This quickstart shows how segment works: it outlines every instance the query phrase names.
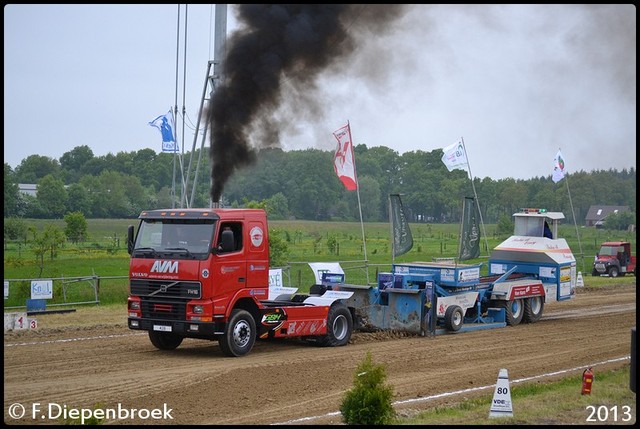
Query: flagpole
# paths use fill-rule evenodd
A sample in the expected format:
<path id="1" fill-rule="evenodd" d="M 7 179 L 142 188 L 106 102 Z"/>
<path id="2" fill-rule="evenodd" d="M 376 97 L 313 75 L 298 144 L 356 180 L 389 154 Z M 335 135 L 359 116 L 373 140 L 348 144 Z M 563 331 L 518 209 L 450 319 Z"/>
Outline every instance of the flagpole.
<path id="1" fill-rule="evenodd" d="M 391 202 L 391 195 L 390 193 L 388 198 L 389 206 L 389 215 L 390 235 L 391 243 L 392 263 L 392 267 L 395 261 L 395 250 L 394 239 L 393 218 L 393 214 Z"/>
<path id="2" fill-rule="evenodd" d="M 357 171 L 355 161 L 353 158 L 354 176 L 355 180 L 359 212 L 361 227 L 363 243 L 363 248 L 365 263 L 367 286 L 369 283 L 369 272 L 367 255 L 366 246 L 366 241 L 364 229 L 363 220 L 359 190 L 359 183 L 357 179 Z M 353 145 L 353 136 L 351 132 L 350 126 L 350 122 L 347 120 L 347 125 L 349 130 L 350 140 L 352 147 L 352 153 L 355 153 Z"/>
<path id="3" fill-rule="evenodd" d="M 471 172 L 469 158 L 467 155 L 466 148 L 463 137 L 461 137 L 463 148 L 465 152 L 465 157 L 467 161 L 467 166 L 469 174 L 471 181 L 472 187 L 476 201 L 476 203 L 478 206 L 478 211 L 483 231 L 487 252 L 489 252 L 489 248 L 488 243 L 487 236 L 482 216 L 481 210 L 479 206 L 479 202 L 474 183 L 473 176 Z"/>
<path id="4" fill-rule="evenodd" d="M 460 237 L 459 241 L 459 245 L 458 256 L 457 260 L 460 260 L 462 255 L 462 249 L 463 231 L 465 211 L 466 199 L 463 198 L 462 212 L 462 216 L 460 224 L 460 228 L 459 237 Z M 465 157 L 466 155 L 466 150 L 465 152 Z M 456 264 L 457 266 L 457 261 Z"/>
<path id="5" fill-rule="evenodd" d="M 573 218 L 576 231 L 577 238 L 580 250 L 580 254 L 582 258 L 583 271 L 585 270 L 584 261 L 584 256 L 583 252 L 579 235 L 579 231 L 577 225 L 577 221 L 576 219 L 573 205 L 568 182 L 568 173 L 564 173 L 564 177 L 566 181 L 567 186 L 567 190 L 571 208 Z M 561 151 L 560 147 L 559 149 L 559 153 Z"/>

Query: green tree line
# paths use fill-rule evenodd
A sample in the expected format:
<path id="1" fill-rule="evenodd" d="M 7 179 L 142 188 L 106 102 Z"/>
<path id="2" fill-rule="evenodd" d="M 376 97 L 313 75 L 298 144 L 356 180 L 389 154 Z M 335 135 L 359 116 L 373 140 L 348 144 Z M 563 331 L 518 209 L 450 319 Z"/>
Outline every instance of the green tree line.
<path id="1" fill-rule="evenodd" d="M 232 207 L 262 206 L 268 210 L 271 219 L 358 221 L 362 212 L 363 221 L 388 221 L 388 194 L 400 193 L 410 222 L 455 223 L 460 221 L 462 201 L 465 196 L 473 196 L 473 188 L 466 171 L 456 170 L 449 172 L 441 160 L 442 148 L 428 152 L 418 150 L 402 154 L 383 146 L 369 148 L 361 143 L 354 148 L 357 165 L 360 207 L 356 191 L 346 191 L 333 170 L 333 152 L 314 149 L 286 151 L 277 148 L 261 149 L 255 164 L 236 171 L 224 186 L 221 205 Z M 43 219 L 61 219 L 68 213 L 81 213 L 87 218 L 135 218 L 142 210 L 185 206 L 182 201 L 179 161 L 174 154 L 158 153 L 151 149 L 96 156 L 87 145 L 78 146 L 56 159 L 39 155 L 28 156 L 14 170 L 5 162 L 4 181 L 4 216 Z M 636 199 L 636 171 L 632 169 L 619 171 L 614 169 L 575 172 L 559 183 L 553 183 L 550 175 L 525 180 L 511 179 L 473 178 L 484 223 L 496 223 L 523 207 L 540 207 L 552 211 L 562 211 L 569 222 L 583 224 L 590 206 L 595 204 L 629 206 L 632 213 L 630 223 L 635 223 Z M 211 172 L 208 149 L 203 154 L 198 150 L 182 155 L 184 168 L 199 161 L 197 181 L 193 176 L 187 179 L 189 186 L 197 182 L 196 190 L 185 193 L 186 201 L 190 201 L 193 192 L 193 207 L 209 207 Z M 18 183 L 37 184 L 37 193 L 34 197 L 19 192 Z M 566 183 L 570 179 L 570 193 Z"/>

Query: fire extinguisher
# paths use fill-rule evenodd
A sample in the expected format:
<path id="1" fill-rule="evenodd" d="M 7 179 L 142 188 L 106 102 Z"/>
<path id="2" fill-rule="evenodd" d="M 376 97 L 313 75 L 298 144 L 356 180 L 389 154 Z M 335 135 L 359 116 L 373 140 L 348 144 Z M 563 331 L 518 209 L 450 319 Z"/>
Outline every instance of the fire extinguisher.
<path id="1" fill-rule="evenodd" d="M 587 394 L 587 395 L 591 393 L 592 384 L 594 379 L 594 375 L 591 367 L 589 367 L 583 372 L 582 381 L 582 390 L 581 394 L 583 395 Z"/>

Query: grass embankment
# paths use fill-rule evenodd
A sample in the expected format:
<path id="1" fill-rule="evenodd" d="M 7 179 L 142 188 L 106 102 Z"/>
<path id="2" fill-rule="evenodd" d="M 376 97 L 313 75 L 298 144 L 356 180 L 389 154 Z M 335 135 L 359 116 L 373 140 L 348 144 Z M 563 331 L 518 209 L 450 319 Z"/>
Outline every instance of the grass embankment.
<path id="1" fill-rule="evenodd" d="M 454 405 L 437 407 L 412 417 L 398 420 L 397 424 L 426 425 L 608 425 L 614 424 L 634 425 L 636 420 L 636 395 L 630 388 L 630 367 L 627 365 L 620 369 L 598 372 L 596 368 L 591 395 L 581 395 L 582 375 L 567 377 L 561 380 L 545 383 L 510 384 L 513 417 L 489 417 L 494 390 L 488 390 L 486 395 L 475 399 L 465 400 Z"/>

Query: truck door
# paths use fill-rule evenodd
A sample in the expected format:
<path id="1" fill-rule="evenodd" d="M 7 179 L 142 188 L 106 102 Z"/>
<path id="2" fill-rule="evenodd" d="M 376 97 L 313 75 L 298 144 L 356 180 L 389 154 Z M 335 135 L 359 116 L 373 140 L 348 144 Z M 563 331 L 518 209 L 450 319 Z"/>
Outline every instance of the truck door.
<path id="1" fill-rule="evenodd" d="M 243 238 L 244 230 L 244 226 L 242 222 L 221 222 L 218 226 L 215 241 L 217 248 L 216 254 L 213 259 L 212 270 L 213 287 L 215 291 L 216 296 L 231 294 L 240 289 L 247 287 L 247 278 L 246 247 Z M 233 242 L 230 247 L 222 247 L 222 236 L 224 230 L 233 232 Z"/>

